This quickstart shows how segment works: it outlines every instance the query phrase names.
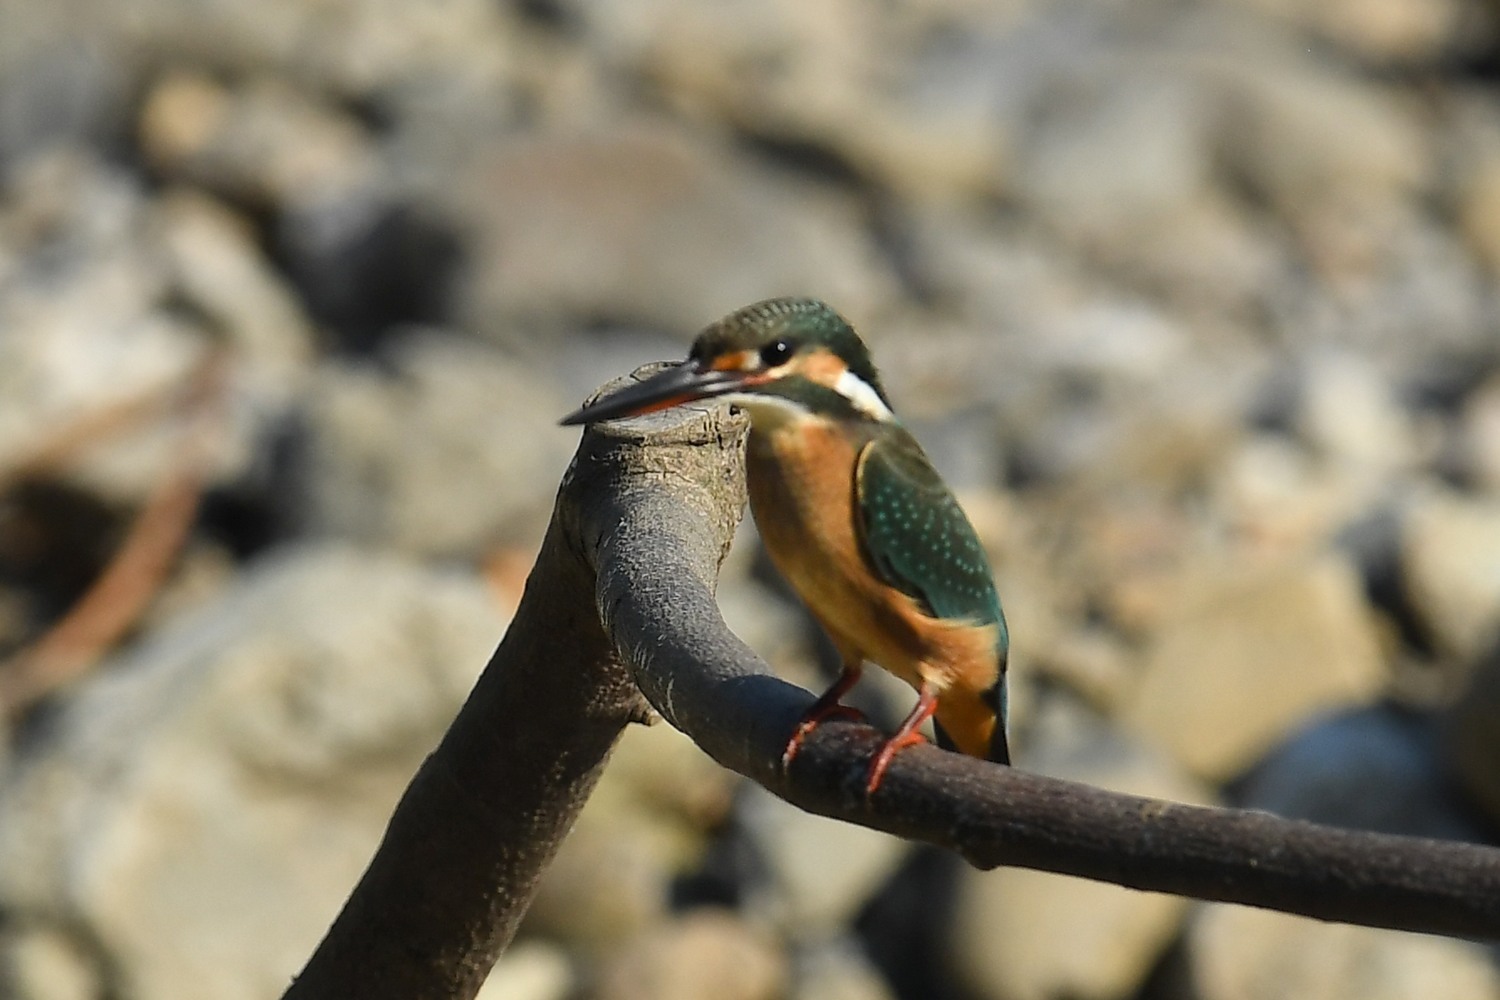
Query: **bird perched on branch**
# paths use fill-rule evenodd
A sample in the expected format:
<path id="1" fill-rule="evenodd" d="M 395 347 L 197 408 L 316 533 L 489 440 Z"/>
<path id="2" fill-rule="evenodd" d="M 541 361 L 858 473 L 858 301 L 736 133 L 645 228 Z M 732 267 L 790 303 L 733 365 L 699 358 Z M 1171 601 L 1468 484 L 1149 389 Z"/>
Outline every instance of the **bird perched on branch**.
<path id="1" fill-rule="evenodd" d="M 986 556 L 973 527 L 919 445 L 892 411 L 866 347 L 846 320 L 821 301 L 781 297 L 742 308 L 701 331 L 686 361 L 563 418 L 567 426 L 638 415 L 709 397 L 733 402 L 751 415 L 746 467 L 752 512 L 770 557 L 829 635 L 842 658 L 842 674 L 806 713 L 787 745 L 783 760 L 788 764 L 820 720 L 852 711 L 839 701 L 856 683 L 866 660 L 878 664 L 919 691 L 918 703 L 870 762 L 865 789 L 872 796 L 897 752 L 922 740 L 918 727 L 931 716 L 942 746 L 1007 764 L 1005 679 L 1008 633 Z"/>

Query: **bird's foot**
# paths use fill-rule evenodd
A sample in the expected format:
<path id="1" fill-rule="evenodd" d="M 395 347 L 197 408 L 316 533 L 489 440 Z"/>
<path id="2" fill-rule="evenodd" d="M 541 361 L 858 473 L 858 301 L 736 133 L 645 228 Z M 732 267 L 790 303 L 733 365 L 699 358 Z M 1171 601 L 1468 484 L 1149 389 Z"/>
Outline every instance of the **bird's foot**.
<path id="1" fill-rule="evenodd" d="M 902 750 L 914 745 L 926 742 L 922 734 L 913 730 L 903 729 L 883 743 L 873 759 L 867 772 L 866 791 L 866 799 L 873 797 L 893 759 Z"/>
<path id="2" fill-rule="evenodd" d="M 840 717 L 856 721 L 866 721 L 864 715 L 856 709 L 837 703 L 824 706 L 815 705 L 802 719 L 787 744 L 782 756 L 783 769 L 788 767 L 799 752 L 804 741 L 821 724 L 831 718 Z"/>

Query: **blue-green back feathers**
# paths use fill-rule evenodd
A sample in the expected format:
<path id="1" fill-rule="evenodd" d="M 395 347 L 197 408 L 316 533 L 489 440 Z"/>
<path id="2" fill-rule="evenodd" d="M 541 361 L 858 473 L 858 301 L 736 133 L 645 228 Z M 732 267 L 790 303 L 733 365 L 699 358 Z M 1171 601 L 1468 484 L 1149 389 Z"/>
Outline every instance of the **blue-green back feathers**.
<path id="1" fill-rule="evenodd" d="M 1009 752 L 1005 736 L 1006 698 L 1004 679 L 1009 635 L 986 554 L 967 516 L 910 433 L 898 424 L 888 424 L 862 449 L 858 464 L 855 499 L 862 544 L 872 565 L 887 583 L 913 598 L 933 617 L 996 626 L 996 684 L 984 694 L 999 718 L 990 758 L 1008 764 Z M 938 742 L 951 749 L 953 744 L 938 725 Z"/>
<path id="2" fill-rule="evenodd" d="M 886 581 L 920 602 L 935 617 L 998 625 L 1002 648 L 1006 639 L 1005 626 L 988 559 L 975 532 L 959 504 L 907 430 L 892 424 L 865 446 L 860 456 L 856 485 L 863 540 L 869 557 Z"/>

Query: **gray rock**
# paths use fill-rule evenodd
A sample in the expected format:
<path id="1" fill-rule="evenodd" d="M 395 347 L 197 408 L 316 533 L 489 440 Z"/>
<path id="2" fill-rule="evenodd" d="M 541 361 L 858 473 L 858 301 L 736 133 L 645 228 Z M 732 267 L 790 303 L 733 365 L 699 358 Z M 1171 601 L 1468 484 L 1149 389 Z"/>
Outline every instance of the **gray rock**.
<path id="1" fill-rule="evenodd" d="M 1420 126 L 1392 92 L 1361 85 L 1360 79 L 1305 59 L 1289 45 L 1266 58 L 1233 60 L 1219 65 L 1225 115 L 1217 121 L 1216 143 L 1248 184 L 1301 227 L 1305 238 L 1331 237 L 1338 231 L 1353 239 L 1362 231 L 1373 237 L 1374 231 L 1358 229 L 1357 211 L 1383 212 L 1420 191 L 1429 180 L 1432 164 Z M 1366 251 L 1373 247 L 1352 242 L 1342 246 L 1350 251 Z M 1340 261 L 1327 258 L 1319 263 L 1338 268 Z"/>
<path id="2" fill-rule="evenodd" d="M 602 319 L 658 325 L 687 334 L 739 306 L 767 297 L 792 294 L 818 295 L 859 320 L 893 295 L 892 281 L 861 229 L 856 208 L 844 195 L 759 167 L 705 141 L 666 127 L 627 127 L 582 137 L 546 137 L 508 143 L 471 165 L 467 181 L 445 196 L 455 217 L 467 220 L 473 254 L 460 289 L 461 313 L 469 325 L 505 342 L 526 343 L 558 316 L 591 321 Z"/>
<path id="3" fill-rule="evenodd" d="M 772 882 L 759 902 L 774 922 L 796 934 L 825 937 L 848 925 L 859 911 L 890 878 L 910 852 L 911 844 L 889 835 L 806 813 L 756 786 L 747 786 L 742 799 L 740 817 L 765 859 Z"/>
<path id="4" fill-rule="evenodd" d="M 991 872 L 963 871 L 951 938 L 954 964 L 964 982 L 980 997 L 1037 1000 L 1061 996 L 1098 1000 L 1133 997 L 1167 945 L 1177 936 L 1188 905 L 1185 899 L 1008 866 Z M 1166 759 L 1060 698 L 1043 703 L 1019 763 L 1030 770 L 1123 792 L 1197 804 L 1209 803 L 1209 792 Z"/>
<path id="5" fill-rule="evenodd" d="M 50 4 L 11 3 L 0 9 L 0 178 L 32 157 L 72 146 L 91 145 L 118 134 L 132 84 L 133 60 L 115 33 L 99 23 L 97 5 L 88 0 Z"/>
<path id="6" fill-rule="evenodd" d="M 61 154 L 32 162 L 0 213 L 0 468 L 16 462 L 58 430 L 117 407 L 162 400 L 158 408 L 102 434 L 60 473 L 107 502 L 137 505 L 181 462 L 182 408 L 168 403 L 185 395 L 189 377 L 213 349 L 224 348 L 223 373 L 206 476 L 217 484 L 245 476 L 261 441 L 284 416 L 312 351 L 312 330 L 290 290 L 261 253 L 249 223 L 212 199 L 180 191 L 150 201 L 135 179 L 85 158 Z"/>
<path id="7" fill-rule="evenodd" d="M 1237 787 L 1236 805 L 1330 825 L 1404 835 L 1478 841 L 1484 837 L 1450 779 L 1433 718 L 1383 705 L 1338 713 L 1314 722 L 1267 755 Z"/>
<path id="8" fill-rule="evenodd" d="M 121 31 L 150 64 L 203 66 L 222 78 L 242 78 L 254 73 L 273 74 L 325 93 L 373 100 L 405 86 L 465 85 L 470 96 L 490 99 L 482 105 L 476 100 L 476 116 L 482 119 L 496 103 L 506 108 L 517 22 L 508 9 L 473 0 L 460 0 L 440 12 L 412 10 L 377 0 L 341 0 L 325 8 L 313 8 L 291 0 L 273 0 L 258 7 L 253 14 L 232 6 L 182 5 L 172 0 L 134 0 L 120 20 Z M 96 8 L 106 20 L 117 9 L 107 6 Z"/>
<path id="9" fill-rule="evenodd" d="M 165 256 L 172 288 L 184 301 L 200 309 L 235 352 L 233 377 L 249 383 L 241 394 L 254 396 L 263 408 L 273 399 L 282 407 L 307 372 L 314 352 L 315 333 L 294 292 L 261 252 L 251 224 L 213 199 L 179 190 L 153 202 L 148 223 Z"/>
<path id="10" fill-rule="evenodd" d="M 81 155 L 61 153 L 31 162 L 0 209 L 0 467 L 16 462 L 55 428 L 111 405 L 129 403 L 181 384 L 208 346 L 195 326 L 158 307 L 171 288 L 166 268 L 147 238 L 144 191 L 138 179 Z M 66 471 L 83 488 L 114 502 L 134 503 L 145 497 L 176 459 L 177 434 L 170 420 L 157 420 L 88 451 Z"/>
<path id="11" fill-rule="evenodd" d="M 303 399 L 305 435 L 284 492 L 289 518 L 309 531 L 374 542 L 425 555 L 470 557 L 517 535 L 539 533 L 578 435 L 556 427 L 556 419 L 570 407 L 542 376 L 521 367 L 486 345 L 434 331 L 408 336 L 393 345 L 387 369 L 356 362 L 328 362 L 316 372 Z"/>
<path id="12" fill-rule="evenodd" d="M 1234 304 L 1250 294 L 1255 283 L 1269 280 L 1276 256 L 1247 214 L 1218 190 L 1209 120 L 1218 111 L 1214 89 L 1177 66 L 1127 50 L 1064 64 L 1038 95 L 1030 128 L 1019 146 L 1013 183 L 1016 196 L 1060 237 L 1116 270 L 1138 275 L 1176 290 L 1209 279 L 1216 287 L 1203 293 Z"/>
<path id="13" fill-rule="evenodd" d="M 441 735 L 504 628 L 482 584 L 471 575 L 420 569 L 393 557 L 327 547 L 284 551 L 262 558 L 219 601 L 162 629 L 84 684 L 11 766 L 0 808 L 0 904 L 30 936 L 4 944 L 21 949 L 39 992 L 13 982 L 6 994 L 24 1000 L 66 996 L 40 992 L 36 933 L 55 934 L 83 956 L 110 996 L 159 1000 L 261 1000 L 279 995 L 310 952 L 367 862 L 401 789 Z"/>

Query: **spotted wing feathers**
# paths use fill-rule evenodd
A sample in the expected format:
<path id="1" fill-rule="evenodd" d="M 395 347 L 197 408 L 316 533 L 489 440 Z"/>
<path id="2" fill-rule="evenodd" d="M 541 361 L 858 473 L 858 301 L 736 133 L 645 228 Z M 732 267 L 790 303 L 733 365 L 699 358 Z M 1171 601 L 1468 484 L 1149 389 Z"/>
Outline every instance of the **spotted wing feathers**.
<path id="1" fill-rule="evenodd" d="M 994 686 L 983 694 L 998 718 L 990 759 L 1010 763 L 1005 734 L 1006 700 L 1004 676 L 1009 636 L 986 553 L 962 508 L 910 433 L 899 425 L 890 426 L 866 445 L 860 454 L 856 479 L 856 501 L 861 539 L 871 563 L 887 583 L 916 600 L 933 617 L 996 626 L 998 678 Z M 938 741 L 951 749 L 952 743 L 938 726 Z"/>
<path id="2" fill-rule="evenodd" d="M 958 502 L 908 431 L 896 425 L 871 441 L 861 452 L 856 483 L 861 533 L 868 557 L 887 582 L 921 603 L 934 617 L 1000 625 L 1004 637 L 1004 622 L 988 559 L 976 534 Z"/>

